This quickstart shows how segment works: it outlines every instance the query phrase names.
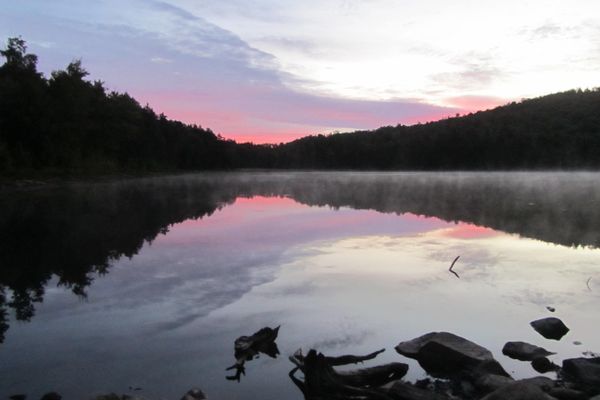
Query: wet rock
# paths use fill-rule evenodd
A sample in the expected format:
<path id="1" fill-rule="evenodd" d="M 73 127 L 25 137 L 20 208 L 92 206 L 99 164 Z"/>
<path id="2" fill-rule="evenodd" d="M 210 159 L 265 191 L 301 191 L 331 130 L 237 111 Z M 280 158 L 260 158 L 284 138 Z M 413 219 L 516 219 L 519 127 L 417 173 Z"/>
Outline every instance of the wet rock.
<path id="1" fill-rule="evenodd" d="M 446 395 L 442 394 L 429 390 L 417 387 L 409 383 L 398 381 L 386 390 L 394 399 L 399 400 L 447 400 L 450 398 Z"/>
<path id="2" fill-rule="evenodd" d="M 547 394 L 544 390 L 550 390 L 554 384 L 552 380 L 542 377 L 538 377 L 517 381 L 498 389 L 482 398 L 481 400 L 504 400 L 508 399 L 515 400 L 555 400 L 555 398 Z"/>
<path id="3" fill-rule="evenodd" d="M 569 328 L 559 319 L 555 317 L 550 317 L 532 321 L 530 324 L 534 329 L 543 336 L 548 339 L 559 340 L 565 335 L 569 332 Z"/>
<path id="4" fill-rule="evenodd" d="M 466 373 L 474 375 L 480 375 L 488 373 L 493 373 L 498 375 L 509 376 L 495 359 L 490 351 L 466 339 L 448 332 L 432 332 L 409 341 L 402 342 L 395 347 L 397 352 L 407 357 L 416 359 L 424 370 L 432 376 L 440 378 L 451 378 Z"/>
<path id="5" fill-rule="evenodd" d="M 508 385 L 515 382 L 512 378 L 500 375 L 490 374 L 486 374 L 478 377 L 475 381 L 475 386 L 481 393 L 486 394 Z"/>
<path id="6" fill-rule="evenodd" d="M 518 382 L 534 385 L 545 391 L 547 391 L 555 387 L 556 383 L 555 381 L 547 377 L 542 376 L 538 376 L 536 377 L 535 377 L 524 379 L 517 381 Z"/>
<path id="7" fill-rule="evenodd" d="M 557 371 L 561 368 L 560 367 L 549 360 L 549 359 L 545 357 L 541 357 L 533 360 L 531 363 L 532 368 L 536 371 L 540 373 L 546 373 L 550 372 Z"/>
<path id="8" fill-rule="evenodd" d="M 517 341 L 512 342 L 507 342 L 502 349 L 502 353 L 508 357 L 522 361 L 532 361 L 537 358 L 544 357 L 551 355 L 556 353 L 547 351 L 546 349 L 525 342 Z"/>
<path id="9" fill-rule="evenodd" d="M 192 388 L 180 399 L 183 400 L 205 400 L 206 398 L 205 394 L 199 389 L 197 388 Z"/>
<path id="10" fill-rule="evenodd" d="M 600 357 L 595 358 L 580 358 L 568 359 L 563 361 L 563 370 L 564 378 L 567 380 L 573 381 L 580 384 L 587 391 L 593 394 L 597 394 L 600 393 Z"/>
<path id="11" fill-rule="evenodd" d="M 550 306 L 547 306 L 546 309 L 551 312 L 555 312 L 555 308 Z"/>
<path id="12" fill-rule="evenodd" d="M 557 399 L 562 400 L 585 400 L 589 397 L 584 393 L 580 391 L 575 390 L 566 388 L 553 388 L 548 391 L 548 394 Z"/>
<path id="13" fill-rule="evenodd" d="M 62 396 L 55 392 L 48 392 L 42 396 L 40 400 L 61 400 L 62 398 Z"/>

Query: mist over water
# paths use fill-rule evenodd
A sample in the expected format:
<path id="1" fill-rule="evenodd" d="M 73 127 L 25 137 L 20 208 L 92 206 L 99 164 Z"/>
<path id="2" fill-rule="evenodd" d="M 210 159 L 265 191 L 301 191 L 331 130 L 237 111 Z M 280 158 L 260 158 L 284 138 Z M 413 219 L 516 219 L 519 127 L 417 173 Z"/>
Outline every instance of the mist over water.
<path id="1" fill-rule="evenodd" d="M 507 340 L 522 340 L 556 351 L 555 361 L 600 349 L 594 328 L 600 325 L 597 307 L 600 291 L 594 286 L 600 282 L 600 173 L 509 173 L 249 172 L 189 175 L 6 191 L 0 199 L 0 304 L 4 317 L 4 343 L 0 344 L 0 396 L 26 392 L 33 397 L 52 389 L 71 399 L 113 391 L 125 394 L 130 386 L 144 389 L 139 393 L 149 397 L 178 398 L 192 386 L 200 386 L 210 398 L 301 399 L 301 393 L 289 382 L 287 356 L 299 348 L 314 348 L 331 355 L 368 353 L 383 347 L 387 349 L 373 364 L 389 361 L 408 362 L 392 349 L 397 343 L 434 330 L 449 330 L 487 347 L 515 378 L 537 375 L 528 364 L 506 358 L 499 351 Z M 277 343 L 282 356 L 275 359 L 264 356 L 247 364 L 246 375 L 239 383 L 225 380 L 225 367 L 232 365 L 234 338 L 281 324 Z M 547 315 L 550 304 L 572 330 L 561 342 L 549 343 L 528 326 L 530 321 Z M 410 360 L 409 380 L 425 377 L 419 366 Z M 455 277 L 447 271 L 451 261 L 460 254 Z"/>

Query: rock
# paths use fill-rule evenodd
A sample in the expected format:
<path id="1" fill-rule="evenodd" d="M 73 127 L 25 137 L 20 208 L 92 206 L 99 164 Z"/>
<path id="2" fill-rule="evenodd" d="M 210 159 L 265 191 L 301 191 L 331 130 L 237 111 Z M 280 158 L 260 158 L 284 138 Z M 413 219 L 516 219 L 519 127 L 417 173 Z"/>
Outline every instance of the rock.
<path id="1" fill-rule="evenodd" d="M 548 390 L 548 394 L 557 399 L 562 400 L 585 400 L 589 397 L 584 393 L 580 391 L 575 390 L 561 387 L 562 388 L 555 388 Z"/>
<path id="2" fill-rule="evenodd" d="M 542 376 L 538 376 L 536 377 L 535 377 L 524 379 L 517 381 L 518 382 L 534 385 L 545 391 L 547 391 L 555 387 L 556 383 L 555 381 L 547 377 Z"/>
<path id="3" fill-rule="evenodd" d="M 555 308 L 550 306 L 548 306 L 546 307 L 548 311 L 553 312 L 555 312 Z"/>
<path id="4" fill-rule="evenodd" d="M 533 360 L 531 363 L 532 368 L 536 371 L 540 373 L 546 373 L 560 370 L 560 367 L 549 360 L 549 359 L 545 357 L 541 357 Z"/>
<path id="5" fill-rule="evenodd" d="M 508 399 L 513 400 L 555 400 L 555 398 L 550 396 L 544 392 L 543 388 L 545 388 L 550 384 L 554 384 L 552 380 L 548 379 L 549 382 L 538 379 L 542 377 L 541 377 L 517 381 L 498 389 L 482 398 L 481 400 L 504 400 Z"/>
<path id="6" fill-rule="evenodd" d="M 447 400 L 450 398 L 448 396 L 434 392 L 430 390 L 420 388 L 413 385 L 409 383 L 399 381 L 395 383 L 389 388 L 385 391 L 390 394 L 395 400 Z"/>
<path id="7" fill-rule="evenodd" d="M 490 351 L 466 339 L 448 332 L 432 332 L 415 339 L 399 343 L 395 348 L 397 352 L 407 357 L 416 359 L 424 370 L 432 376 L 440 378 L 451 378 L 466 372 L 476 375 L 480 375 L 488 373 L 493 373 L 498 375 L 509 376 L 495 359 Z"/>
<path id="8" fill-rule="evenodd" d="M 550 317 L 532 321 L 530 324 L 534 329 L 543 336 L 548 339 L 559 340 L 565 335 L 569 332 L 569 328 L 559 319 L 555 317 Z"/>
<path id="9" fill-rule="evenodd" d="M 577 345 L 577 346 L 582 344 L 582 342 L 578 341 L 573 341 L 573 345 Z"/>
<path id="10" fill-rule="evenodd" d="M 600 393 L 600 357 L 595 358 L 580 358 L 568 359 L 563 361 L 563 374 L 565 379 L 579 383 L 587 391 L 593 394 L 596 394 Z"/>
<path id="11" fill-rule="evenodd" d="M 121 397 L 114 393 L 109 393 L 111 394 L 102 395 L 95 397 L 94 400 L 121 400 Z"/>
<path id="12" fill-rule="evenodd" d="M 481 393 L 486 394 L 494 391 L 500 388 L 508 385 L 515 382 L 512 378 L 500 375 L 490 374 L 486 374 L 478 377 L 475 381 L 475 386 Z"/>
<path id="13" fill-rule="evenodd" d="M 197 388 L 193 388 L 188 391 L 181 399 L 182 400 L 203 400 L 207 398 L 201 390 Z"/>
<path id="14" fill-rule="evenodd" d="M 502 349 L 502 353 L 508 357 L 522 361 L 532 361 L 537 358 L 544 357 L 551 355 L 556 353 L 550 352 L 543 348 L 525 342 L 516 341 L 512 342 L 507 342 Z"/>
<path id="15" fill-rule="evenodd" d="M 61 400 L 62 398 L 62 396 L 55 392 L 48 392 L 42 396 L 40 400 Z"/>
<path id="16" fill-rule="evenodd" d="M 24 394 L 16 394 L 14 395 L 9 396 L 9 397 L 10 400 L 25 400 L 27 396 Z"/>

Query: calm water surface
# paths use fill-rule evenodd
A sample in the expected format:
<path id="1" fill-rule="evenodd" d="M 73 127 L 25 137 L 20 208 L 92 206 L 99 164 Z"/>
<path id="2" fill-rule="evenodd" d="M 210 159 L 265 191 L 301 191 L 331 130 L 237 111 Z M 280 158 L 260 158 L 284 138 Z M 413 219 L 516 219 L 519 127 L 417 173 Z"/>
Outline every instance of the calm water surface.
<path id="1" fill-rule="evenodd" d="M 553 362 L 600 349 L 600 311 L 600 173 L 493 173 L 246 173 L 192 175 L 3 192 L 0 202 L 0 306 L 4 313 L 4 340 L 0 347 L 0 397 L 25 392 L 32 398 L 52 389 L 71 400 L 108 392 L 128 393 L 130 387 L 141 387 L 139 394 L 152 398 L 176 399 L 193 386 L 201 387 L 211 399 L 301 399 L 301 394 L 287 377 L 292 365 L 286 358 L 296 350 L 315 348 L 328 355 L 361 354 L 384 348 L 388 350 L 366 366 L 395 361 L 410 363 L 409 381 L 426 376 L 417 364 L 395 353 L 395 344 L 431 331 L 449 330 L 487 347 L 514 377 L 537 376 L 529 364 L 503 357 L 501 348 L 507 340 L 527 341 L 557 352 Z M 264 355 L 246 364 L 246 375 L 238 382 L 226 380 L 226 368 L 234 363 L 233 342 L 238 337 L 281 324 L 277 342 L 281 355 L 275 360 Z M 530 321 L 550 315 L 545 306 L 552 306 L 572 331 L 560 342 L 545 340 L 528 326 Z M 460 278 L 447 272 L 452 259 L 461 255 L 454 269 Z"/>

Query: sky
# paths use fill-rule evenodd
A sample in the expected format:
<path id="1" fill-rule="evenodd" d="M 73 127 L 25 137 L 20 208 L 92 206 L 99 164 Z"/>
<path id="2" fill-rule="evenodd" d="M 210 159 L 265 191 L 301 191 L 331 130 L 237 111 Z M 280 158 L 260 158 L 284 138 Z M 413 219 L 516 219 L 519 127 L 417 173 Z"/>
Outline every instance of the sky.
<path id="1" fill-rule="evenodd" d="M 46 74 L 65 67 L 74 59 L 81 59 L 92 80 L 102 80 L 109 89 L 127 93 L 170 118 L 197 124 L 238 142 L 277 143 L 308 135 L 376 128 L 380 126 L 424 122 L 498 106 L 509 102 L 575 88 L 600 87 L 600 2 L 596 0 L 555 1 L 551 0 L 478 0 L 303 0 L 88 0 L 0 0 L 0 40 L 19 35 L 28 42 L 29 51 L 39 56 L 38 69 Z"/>

